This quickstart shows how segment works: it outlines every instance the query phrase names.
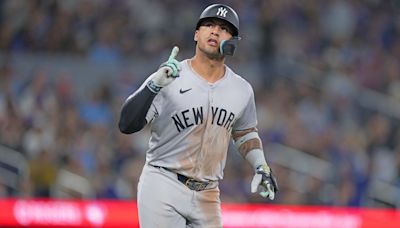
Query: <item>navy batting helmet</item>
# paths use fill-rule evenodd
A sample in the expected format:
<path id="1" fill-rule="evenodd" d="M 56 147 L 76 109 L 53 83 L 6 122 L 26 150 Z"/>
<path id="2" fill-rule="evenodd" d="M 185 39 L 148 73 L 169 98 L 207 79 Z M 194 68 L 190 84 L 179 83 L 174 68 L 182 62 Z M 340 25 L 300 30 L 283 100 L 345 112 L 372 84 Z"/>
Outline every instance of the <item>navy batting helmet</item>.
<path id="1" fill-rule="evenodd" d="M 196 28 L 196 30 L 200 27 L 201 23 L 208 18 L 218 18 L 223 20 L 227 22 L 232 26 L 233 30 L 234 30 L 232 35 L 234 36 L 238 36 L 239 32 L 239 18 L 236 12 L 230 7 L 226 5 L 222 4 L 214 4 L 209 6 L 201 13 Z"/>

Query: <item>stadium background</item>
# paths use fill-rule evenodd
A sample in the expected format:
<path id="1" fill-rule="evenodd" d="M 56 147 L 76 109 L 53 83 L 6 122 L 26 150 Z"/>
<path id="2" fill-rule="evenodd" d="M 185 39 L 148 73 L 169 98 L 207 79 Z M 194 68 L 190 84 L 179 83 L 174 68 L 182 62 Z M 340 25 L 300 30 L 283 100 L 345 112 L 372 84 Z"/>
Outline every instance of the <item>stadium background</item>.
<path id="1" fill-rule="evenodd" d="M 339 206 L 378 208 L 397 208 L 400 204 L 399 178 L 400 172 L 400 0 L 357 0 L 245 1 L 220 1 L 232 6 L 240 15 L 240 33 L 242 37 L 235 57 L 227 60 L 228 65 L 254 85 L 258 110 L 260 135 L 265 145 L 267 157 L 277 176 L 281 190 L 276 200 L 270 203 L 249 191 L 253 171 L 232 148 L 229 153 L 225 176 L 220 186 L 222 201 L 228 203 L 257 203 L 261 204 Z M 136 198 L 136 184 L 144 161 L 147 144 L 148 130 L 129 136 L 119 133 L 116 125 L 121 104 L 165 58 L 173 44 L 180 47 L 179 59 L 190 58 L 194 50 L 193 34 L 198 16 L 203 8 L 215 1 L 143 0 L 138 1 L 118 0 L 65 0 L 38 1 L 3 0 L 0 6 L 0 197 L 21 199 L 38 198 L 64 199 L 131 200 Z"/>

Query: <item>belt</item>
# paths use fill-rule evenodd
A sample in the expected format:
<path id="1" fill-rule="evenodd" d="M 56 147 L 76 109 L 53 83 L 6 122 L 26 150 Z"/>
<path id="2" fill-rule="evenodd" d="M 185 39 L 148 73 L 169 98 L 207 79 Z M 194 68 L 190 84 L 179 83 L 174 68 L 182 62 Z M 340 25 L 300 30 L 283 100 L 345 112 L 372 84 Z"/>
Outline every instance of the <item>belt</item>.
<path id="1" fill-rule="evenodd" d="M 209 182 L 199 181 L 177 173 L 177 177 L 179 181 L 188 187 L 189 189 L 197 191 L 202 191 L 206 189 L 206 188 L 209 184 Z"/>
<path id="2" fill-rule="evenodd" d="M 210 183 L 211 182 L 200 181 L 183 175 L 178 173 L 175 174 L 177 175 L 177 179 L 187 187 L 192 190 L 197 191 L 202 191 L 206 189 L 206 188 Z M 152 165 L 153 167 L 158 168 L 162 168 L 171 172 L 176 173 L 167 168 L 159 166 L 156 166 Z"/>

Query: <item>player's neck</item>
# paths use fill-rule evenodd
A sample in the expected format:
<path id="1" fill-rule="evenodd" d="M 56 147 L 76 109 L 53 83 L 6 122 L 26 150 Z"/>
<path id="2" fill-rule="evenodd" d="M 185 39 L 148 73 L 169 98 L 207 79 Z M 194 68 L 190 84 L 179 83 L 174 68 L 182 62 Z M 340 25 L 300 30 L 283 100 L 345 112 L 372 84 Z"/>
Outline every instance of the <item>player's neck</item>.
<path id="1" fill-rule="evenodd" d="M 189 60 L 192 68 L 195 72 L 207 81 L 211 83 L 213 83 L 217 81 L 223 77 L 225 73 L 225 69 L 224 60 L 213 60 L 206 57 L 204 56 L 196 55 L 191 59 Z"/>

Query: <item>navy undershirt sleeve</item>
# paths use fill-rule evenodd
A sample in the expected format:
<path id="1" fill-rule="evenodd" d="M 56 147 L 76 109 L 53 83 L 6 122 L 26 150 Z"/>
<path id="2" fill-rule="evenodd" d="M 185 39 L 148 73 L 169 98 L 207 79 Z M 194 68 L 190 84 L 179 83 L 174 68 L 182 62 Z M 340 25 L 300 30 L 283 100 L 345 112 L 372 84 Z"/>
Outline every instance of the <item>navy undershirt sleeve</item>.
<path id="1" fill-rule="evenodd" d="M 146 85 L 140 90 L 135 95 L 125 102 L 120 113 L 119 126 L 120 131 L 125 134 L 129 134 L 137 132 L 144 128 L 147 123 L 146 119 L 146 115 L 157 93 L 152 92 Z"/>

